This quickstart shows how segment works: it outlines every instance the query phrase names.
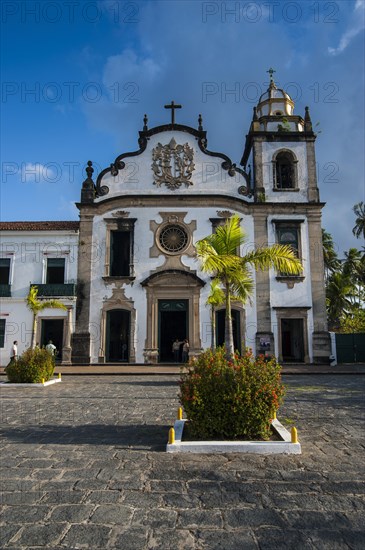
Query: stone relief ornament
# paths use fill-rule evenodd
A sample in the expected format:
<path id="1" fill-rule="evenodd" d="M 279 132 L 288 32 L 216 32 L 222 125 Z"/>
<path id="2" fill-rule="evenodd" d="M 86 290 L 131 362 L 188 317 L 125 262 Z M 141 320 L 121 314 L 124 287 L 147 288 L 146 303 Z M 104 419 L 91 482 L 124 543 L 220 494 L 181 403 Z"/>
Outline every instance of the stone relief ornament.
<path id="1" fill-rule="evenodd" d="M 219 211 L 217 209 L 217 215 L 222 218 L 228 218 L 232 217 L 232 213 L 231 212 L 227 210 Z"/>
<path id="2" fill-rule="evenodd" d="M 154 185 L 159 187 L 164 183 L 169 190 L 176 190 L 184 183 L 187 187 L 194 184 L 190 181 L 195 167 L 193 160 L 194 152 L 187 142 L 183 145 L 178 145 L 173 137 L 168 145 L 163 145 L 159 142 L 152 152 L 152 168 L 154 175 Z"/>
<path id="3" fill-rule="evenodd" d="M 124 218 L 129 217 L 129 212 L 120 210 L 113 213 L 112 212 L 112 216 L 117 218 L 120 217 Z"/>

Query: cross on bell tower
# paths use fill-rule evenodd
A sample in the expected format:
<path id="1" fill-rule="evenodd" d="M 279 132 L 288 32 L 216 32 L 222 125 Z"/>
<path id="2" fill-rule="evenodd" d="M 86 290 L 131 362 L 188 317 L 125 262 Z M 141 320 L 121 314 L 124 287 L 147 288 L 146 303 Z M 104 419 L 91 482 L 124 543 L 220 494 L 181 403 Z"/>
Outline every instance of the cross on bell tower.
<path id="1" fill-rule="evenodd" d="M 170 105 L 165 105 L 164 108 L 167 109 L 171 109 L 171 124 L 174 125 L 175 123 L 175 109 L 181 109 L 183 105 L 175 104 L 174 101 L 173 102 L 172 100 Z"/>
<path id="2" fill-rule="evenodd" d="M 273 78 L 273 74 L 277 71 L 272 68 L 271 68 L 267 71 L 265 72 L 269 73 L 270 77 L 269 89 L 273 89 L 274 87 L 276 90 L 276 86 Z"/>

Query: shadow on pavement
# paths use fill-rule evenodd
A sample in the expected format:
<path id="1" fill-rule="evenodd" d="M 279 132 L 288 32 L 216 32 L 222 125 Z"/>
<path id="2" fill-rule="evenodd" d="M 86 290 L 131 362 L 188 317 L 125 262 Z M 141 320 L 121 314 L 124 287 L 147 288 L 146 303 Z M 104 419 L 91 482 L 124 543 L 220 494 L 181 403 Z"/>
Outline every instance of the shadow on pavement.
<path id="1" fill-rule="evenodd" d="M 148 450 L 155 451 L 164 449 L 167 442 L 169 426 L 161 425 L 128 425 L 88 424 L 86 425 L 64 426 L 50 425 L 18 427 L 14 426 L 1 430 L 1 438 L 3 443 L 44 444 L 71 445 L 108 445 L 128 449 L 138 448 L 138 450 Z"/>

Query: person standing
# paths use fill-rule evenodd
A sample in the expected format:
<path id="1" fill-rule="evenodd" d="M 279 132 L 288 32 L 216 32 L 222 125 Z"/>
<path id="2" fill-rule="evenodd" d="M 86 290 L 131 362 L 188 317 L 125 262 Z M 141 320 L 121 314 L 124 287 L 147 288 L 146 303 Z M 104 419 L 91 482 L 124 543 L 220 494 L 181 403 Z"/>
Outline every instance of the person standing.
<path id="1" fill-rule="evenodd" d="M 46 345 L 46 349 L 48 353 L 52 356 L 55 356 L 56 348 L 57 347 L 53 344 L 52 340 L 49 340 L 48 344 Z"/>
<path id="2" fill-rule="evenodd" d="M 185 363 L 188 361 L 189 357 L 189 351 L 190 347 L 189 344 L 188 339 L 185 339 L 183 343 L 182 354 L 182 362 Z"/>
<path id="3" fill-rule="evenodd" d="M 172 346 L 172 351 L 174 355 L 174 362 L 177 363 L 179 362 L 179 354 L 181 342 L 176 338 Z"/>
<path id="4" fill-rule="evenodd" d="M 18 359 L 18 341 L 14 341 L 11 349 L 10 356 L 10 360 L 13 361 L 17 361 Z"/>

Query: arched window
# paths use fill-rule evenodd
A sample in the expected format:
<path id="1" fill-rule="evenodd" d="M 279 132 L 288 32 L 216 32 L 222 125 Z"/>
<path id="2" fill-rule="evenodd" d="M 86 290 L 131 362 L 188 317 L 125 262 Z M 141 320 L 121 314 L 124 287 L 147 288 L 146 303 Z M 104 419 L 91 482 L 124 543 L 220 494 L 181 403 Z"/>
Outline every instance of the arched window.
<path id="1" fill-rule="evenodd" d="M 287 151 L 283 151 L 278 153 L 275 159 L 274 164 L 274 188 L 279 189 L 293 189 L 297 187 L 296 182 L 296 160 L 294 156 L 291 152 Z"/>

